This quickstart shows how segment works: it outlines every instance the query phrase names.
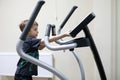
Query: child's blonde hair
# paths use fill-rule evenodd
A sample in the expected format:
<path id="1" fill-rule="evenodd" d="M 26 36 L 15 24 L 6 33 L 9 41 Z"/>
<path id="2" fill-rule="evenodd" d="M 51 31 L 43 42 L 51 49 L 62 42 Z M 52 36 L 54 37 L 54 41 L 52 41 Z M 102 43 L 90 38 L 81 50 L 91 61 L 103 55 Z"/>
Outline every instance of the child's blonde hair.
<path id="1" fill-rule="evenodd" d="M 29 20 L 23 20 L 19 25 L 20 30 L 23 31 L 25 26 Z M 33 24 L 34 25 L 38 26 L 38 24 L 35 20 Z"/>

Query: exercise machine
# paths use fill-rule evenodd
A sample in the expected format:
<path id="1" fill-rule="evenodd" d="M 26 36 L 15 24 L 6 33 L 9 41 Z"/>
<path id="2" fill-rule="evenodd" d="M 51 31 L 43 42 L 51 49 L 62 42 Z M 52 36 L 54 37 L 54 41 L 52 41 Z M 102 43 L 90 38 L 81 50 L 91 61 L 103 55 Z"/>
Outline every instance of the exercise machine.
<path id="1" fill-rule="evenodd" d="M 45 37 L 46 40 L 45 40 L 46 45 L 50 45 L 47 47 L 50 48 L 54 50 L 72 49 L 78 47 L 80 47 L 84 45 L 88 45 L 89 42 L 90 46 L 90 47 L 93 53 L 98 69 L 100 74 L 101 80 L 107 80 L 104 70 L 102 63 L 100 58 L 96 47 L 92 37 L 88 28 L 87 25 L 93 18 L 93 15 L 88 16 L 91 18 L 87 18 L 80 23 L 82 24 L 80 24 L 70 33 L 72 37 L 74 37 L 82 30 L 83 30 L 86 36 L 85 38 L 78 38 L 71 41 L 66 42 L 68 43 L 55 47 L 48 44 L 50 43 L 47 40 L 50 38 L 47 36 L 51 35 L 49 34 L 51 27 L 52 29 L 52 25 L 48 24 L 47 27 L 47 31 Z M 26 60 L 39 66 L 51 72 L 61 79 L 62 80 L 68 80 L 61 72 L 49 65 L 41 61 L 30 56 L 23 52 L 25 51 L 22 50 L 22 46 L 30 29 L 32 26 L 32 25 L 36 18 L 41 8 L 45 2 L 46 1 L 41 0 L 39 1 L 38 2 L 29 20 L 29 21 L 25 27 L 25 29 L 24 29 L 22 34 L 21 35 L 17 44 L 16 49 L 20 57 Z M 86 44 L 81 44 L 80 42 L 82 41 Z M 79 45 L 80 44 L 82 45 Z"/>

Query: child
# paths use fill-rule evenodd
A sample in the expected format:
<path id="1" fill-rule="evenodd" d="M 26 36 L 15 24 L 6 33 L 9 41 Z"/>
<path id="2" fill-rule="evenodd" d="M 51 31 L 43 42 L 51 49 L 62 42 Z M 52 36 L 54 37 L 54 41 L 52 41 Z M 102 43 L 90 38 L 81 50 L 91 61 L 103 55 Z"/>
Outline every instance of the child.
<path id="1" fill-rule="evenodd" d="M 39 59 L 39 54 L 38 50 L 42 50 L 45 46 L 44 40 L 42 39 L 37 39 L 38 33 L 38 23 L 35 21 L 32 26 L 32 27 L 29 32 L 25 41 L 24 42 L 23 47 L 23 51 L 27 54 L 37 59 Z M 31 63 L 21 58 L 20 58 L 17 65 L 17 71 L 16 69 L 14 80 L 32 80 L 32 75 L 36 75 L 38 74 L 37 69 L 37 65 Z M 63 33 L 65 34 L 56 35 L 58 36 L 54 36 L 48 40 L 50 41 L 48 42 L 52 42 L 55 41 L 64 37 L 71 36 L 67 33 Z M 25 20 L 21 22 L 19 26 L 21 31 L 23 31 L 24 28 L 28 21 L 29 20 Z"/>

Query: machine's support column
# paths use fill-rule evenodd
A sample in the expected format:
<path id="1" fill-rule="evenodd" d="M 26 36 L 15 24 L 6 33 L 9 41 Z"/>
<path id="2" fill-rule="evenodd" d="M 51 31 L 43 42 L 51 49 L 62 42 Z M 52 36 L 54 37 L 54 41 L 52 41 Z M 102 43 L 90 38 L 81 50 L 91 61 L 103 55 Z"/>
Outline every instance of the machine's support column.
<path id="1" fill-rule="evenodd" d="M 107 80 L 103 66 L 101 60 L 96 46 L 90 32 L 87 26 L 84 28 L 83 29 L 85 34 L 88 39 L 89 39 L 90 43 L 90 47 L 93 53 L 94 58 L 99 71 L 99 72 L 101 79 L 102 80 Z"/>

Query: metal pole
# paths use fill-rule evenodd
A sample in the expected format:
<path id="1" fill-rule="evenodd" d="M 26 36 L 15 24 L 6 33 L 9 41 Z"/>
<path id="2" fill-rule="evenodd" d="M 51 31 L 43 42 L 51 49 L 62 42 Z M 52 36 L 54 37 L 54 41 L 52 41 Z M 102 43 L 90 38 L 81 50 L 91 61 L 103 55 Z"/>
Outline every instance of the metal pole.
<path id="1" fill-rule="evenodd" d="M 87 38 L 89 38 L 90 44 L 91 44 L 90 47 L 93 53 L 94 58 L 99 72 L 101 79 L 102 80 L 107 80 L 105 72 L 103 67 L 102 62 L 100 57 L 96 46 L 93 39 L 91 34 L 87 26 L 83 29 L 83 30 Z"/>

